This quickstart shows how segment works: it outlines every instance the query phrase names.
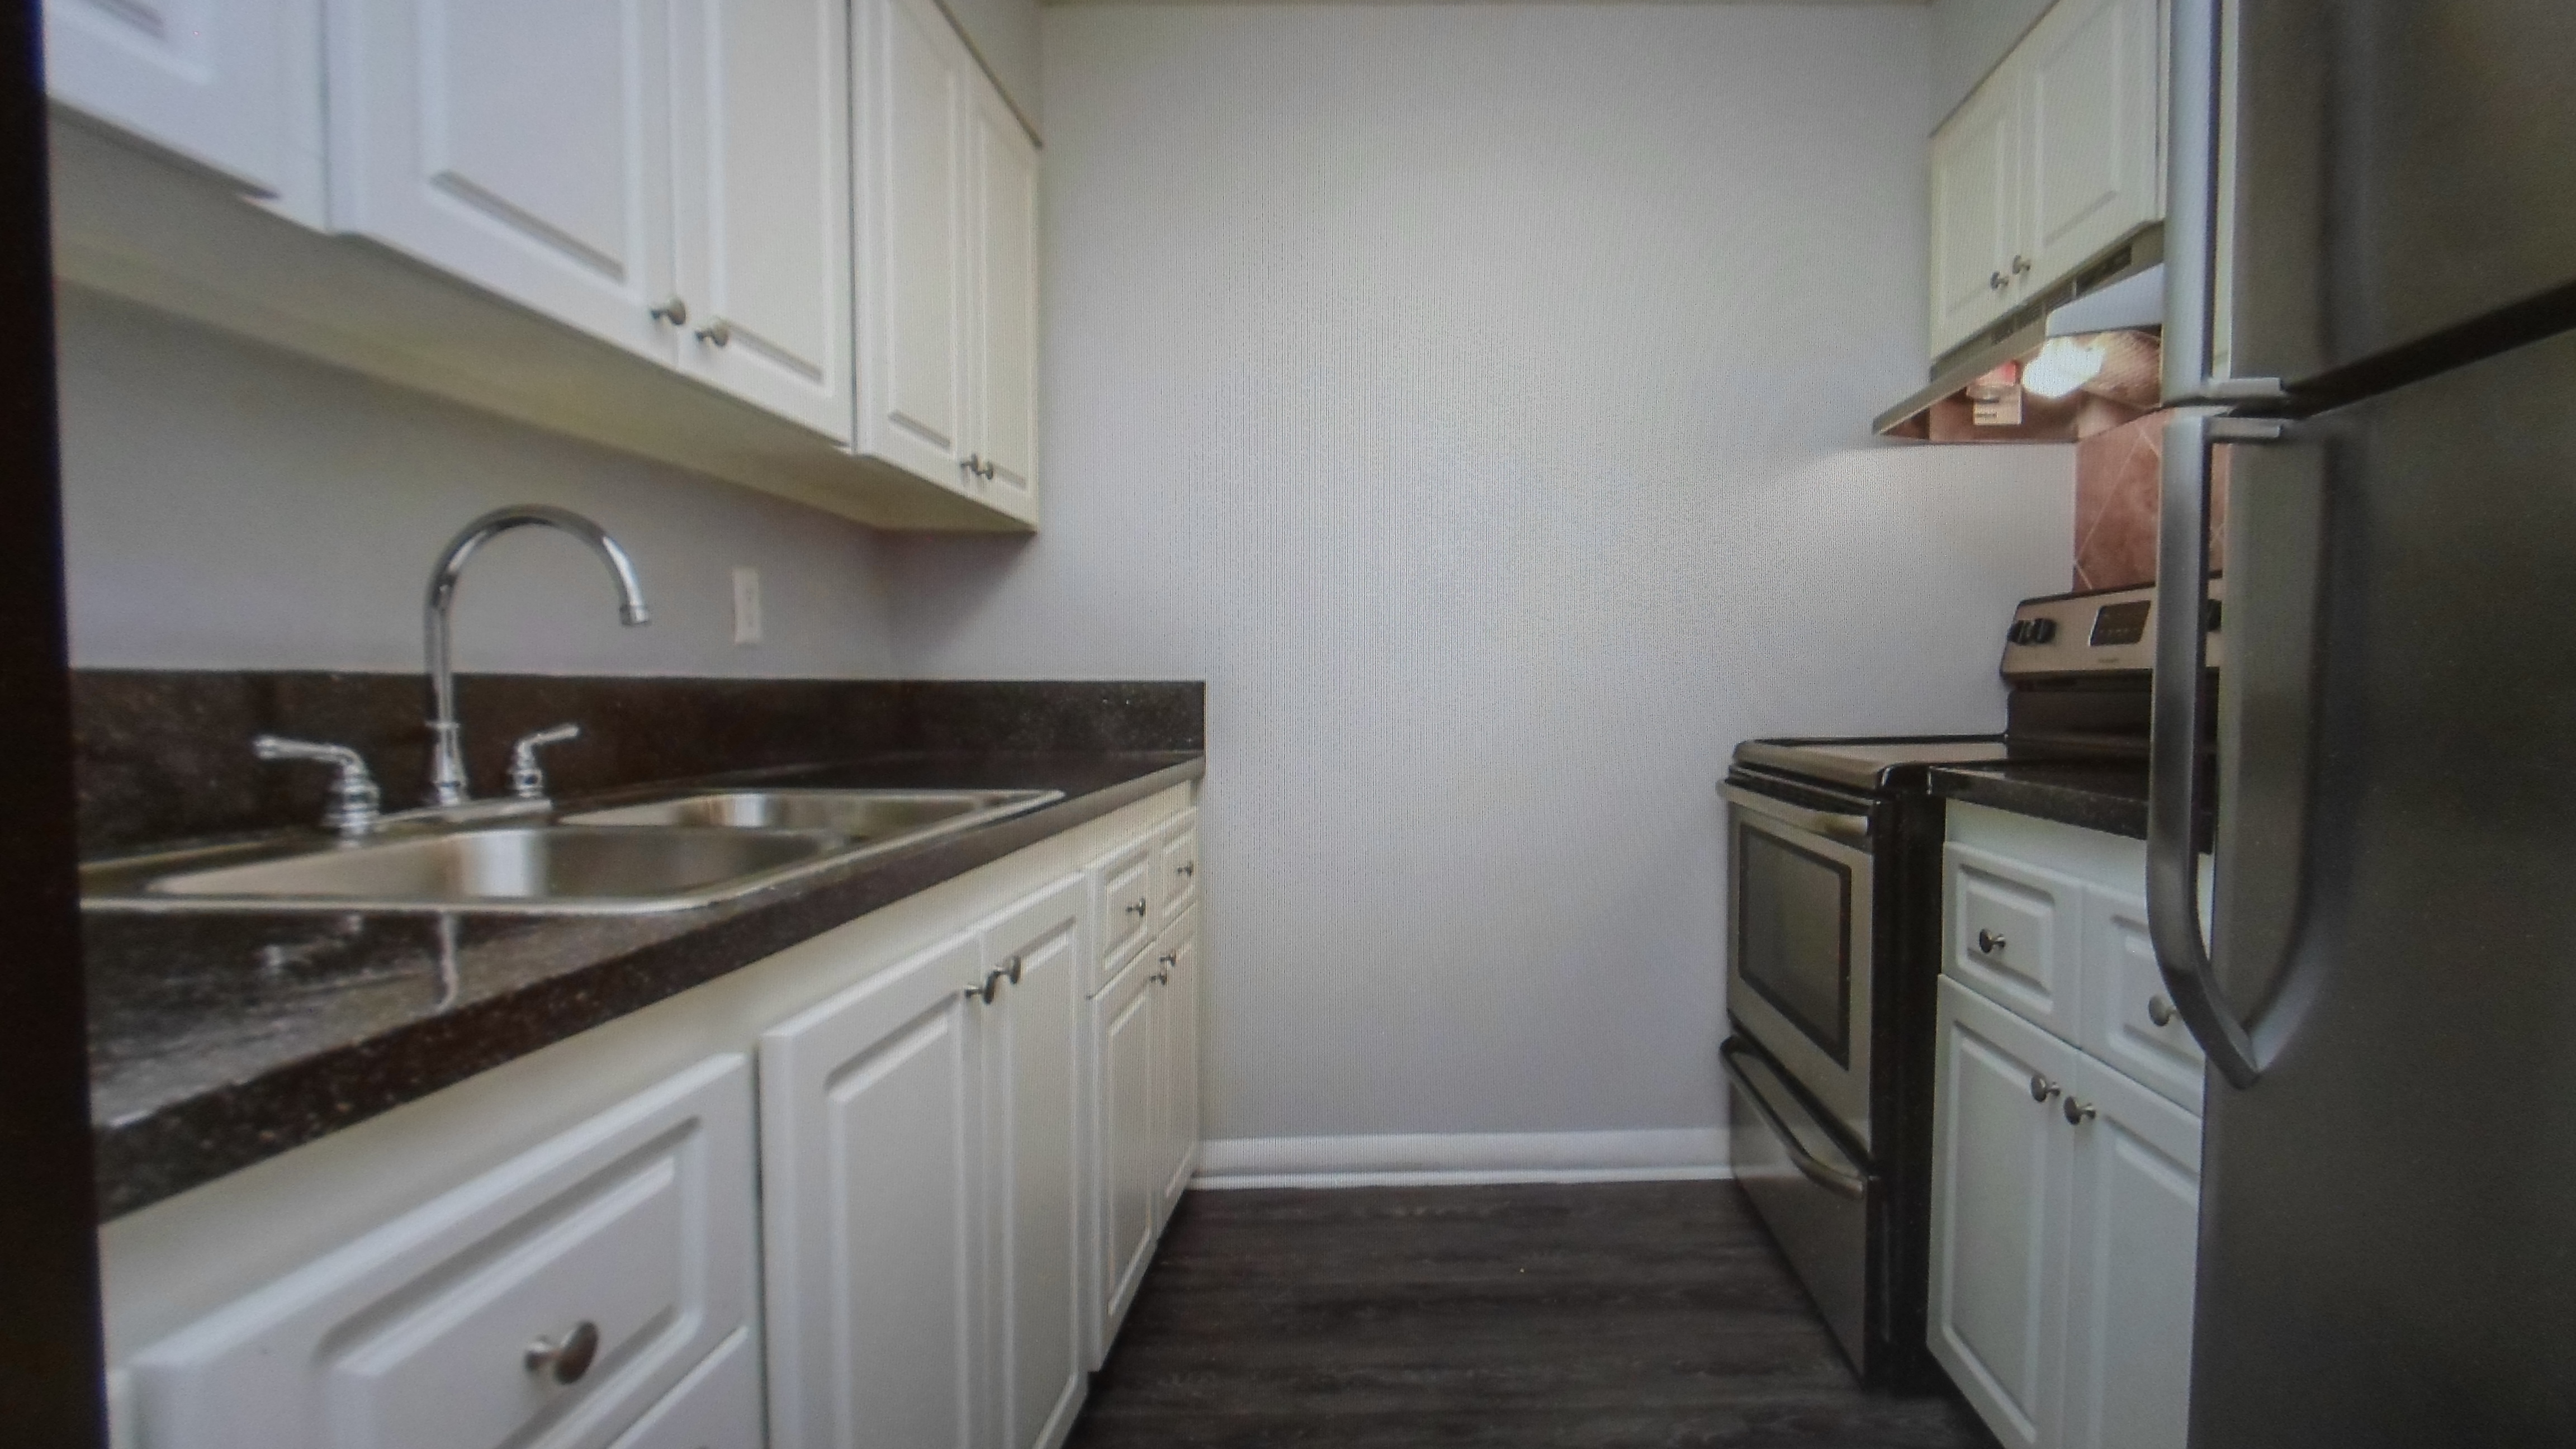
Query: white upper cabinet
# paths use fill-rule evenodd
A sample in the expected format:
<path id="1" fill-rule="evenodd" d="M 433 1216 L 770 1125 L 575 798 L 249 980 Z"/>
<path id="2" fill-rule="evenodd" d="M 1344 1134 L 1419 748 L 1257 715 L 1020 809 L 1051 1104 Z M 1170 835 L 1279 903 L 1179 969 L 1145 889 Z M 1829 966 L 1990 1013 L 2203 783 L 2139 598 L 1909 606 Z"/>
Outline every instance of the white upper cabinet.
<path id="1" fill-rule="evenodd" d="M 976 300 L 970 416 L 974 423 L 971 456 L 981 459 L 977 479 L 987 502 L 1027 522 L 1037 521 L 1037 433 L 1039 168 L 1036 147 L 996 90 L 978 85 L 972 114 Z"/>
<path id="2" fill-rule="evenodd" d="M 856 154 L 861 360 L 857 449 L 944 486 L 962 487 L 965 476 L 968 338 L 967 117 L 973 60 L 931 0 L 857 0 Z"/>
<path id="3" fill-rule="evenodd" d="M 770 1432 L 775 1449 L 848 1449 L 881 1444 L 917 1449 L 979 1449 L 983 1315 L 980 1309 L 982 1129 L 978 1041 L 983 955 L 972 935 L 939 943 L 763 1034 L 759 1052 L 762 1105 L 761 1178 L 769 1334 Z"/>
<path id="4" fill-rule="evenodd" d="M 857 451 L 1031 523 L 1037 519 L 1036 436 L 1038 157 L 1027 133 L 934 0 L 858 0 L 853 72 L 860 298 L 860 364 Z"/>
<path id="5" fill-rule="evenodd" d="M 1970 336 L 2008 307 L 2014 280 L 2011 266 L 2018 242 L 2019 118 L 2012 87 L 1989 81 L 1933 139 L 1930 162 L 1931 226 L 1931 349 L 1936 355 Z"/>
<path id="6" fill-rule="evenodd" d="M 1930 154 L 1929 350 L 1936 358 L 2064 281 L 2085 263 L 2164 214 L 2162 0 L 2059 0 L 1933 136 Z"/>
<path id="7" fill-rule="evenodd" d="M 77 111 L 217 173 L 301 221 L 319 225 L 323 213 L 321 0 L 45 0 L 44 19 L 45 68 L 50 96 Z"/>
<path id="8" fill-rule="evenodd" d="M 2040 288 L 2066 276 L 2096 254 L 2164 213 L 2160 156 L 2162 53 L 2158 0 L 2061 0 L 2023 44 L 2024 124 L 2027 131 L 2027 284 Z"/>
<path id="9" fill-rule="evenodd" d="M 847 37 L 845 0 L 674 0 L 673 43 L 677 291 L 690 309 L 677 352 L 683 370 L 846 444 L 852 436 Z"/>
<path id="10" fill-rule="evenodd" d="M 332 221 L 337 228 L 366 236 L 597 337 L 658 359 L 674 356 L 673 277 L 669 15 L 662 0 L 335 0 L 330 12 Z"/>

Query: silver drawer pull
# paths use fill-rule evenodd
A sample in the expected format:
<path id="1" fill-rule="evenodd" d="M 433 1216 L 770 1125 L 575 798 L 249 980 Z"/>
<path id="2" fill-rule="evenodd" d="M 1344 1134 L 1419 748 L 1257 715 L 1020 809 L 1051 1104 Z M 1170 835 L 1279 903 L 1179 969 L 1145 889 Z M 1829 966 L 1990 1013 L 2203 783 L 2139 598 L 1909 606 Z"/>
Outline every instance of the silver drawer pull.
<path id="1" fill-rule="evenodd" d="M 1195 873 L 1195 862 L 1185 862 L 1176 868 L 1176 874 L 1185 879 L 1193 877 Z"/>
<path id="2" fill-rule="evenodd" d="M 718 348 L 726 347 L 732 339 L 732 332 L 728 323 L 720 318 L 711 321 L 706 325 L 696 330 L 696 336 L 705 343 Z"/>
<path id="3" fill-rule="evenodd" d="M 1136 916 L 1141 919 L 1147 914 L 1148 906 L 1146 899 L 1140 897 L 1137 901 L 1124 907 L 1125 913 Z"/>
<path id="4" fill-rule="evenodd" d="M 1011 984 L 1015 986 L 1020 983 L 1023 977 L 1023 958 L 1015 953 L 1006 960 L 1003 970 Z"/>
<path id="5" fill-rule="evenodd" d="M 2006 949 L 2009 941 L 2004 936 L 1981 928 L 1975 939 L 1975 944 L 1981 953 L 1991 955 Z"/>
<path id="6" fill-rule="evenodd" d="M 2177 1014 L 2175 1008 L 2167 998 L 2161 995 L 2151 996 L 2147 1006 L 2147 1013 L 2152 1024 L 2160 1028 L 2167 1027 L 2175 1021 Z"/>
<path id="7" fill-rule="evenodd" d="M 599 1349 L 600 1335 L 596 1324 L 584 1319 L 559 1340 L 540 1337 L 529 1344 L 524 1353 L 523 1364 L 527 1372 L 545 1374 L 559 1384 L 569 1385 L 582 1379 L 593 1365 Z"/>
<path id="8" fill-rule="evenodd" d="M 2042 1075 L 2034 1073 L 2030 1080 L 2029 1089 L 2034 1102 L 2045 1103 L 2061 1091 L 2059 1086 Z"/>
<path id="9" fill-rule="evenodd" d="M 2070 1126 L 2081 1126 L 2098 1115 L 2096 1107 L 2089 1104 L 2080 1104 L 2070 1096 L 2063 1101 L 2062 1108 L 2064 1118 Z"/>

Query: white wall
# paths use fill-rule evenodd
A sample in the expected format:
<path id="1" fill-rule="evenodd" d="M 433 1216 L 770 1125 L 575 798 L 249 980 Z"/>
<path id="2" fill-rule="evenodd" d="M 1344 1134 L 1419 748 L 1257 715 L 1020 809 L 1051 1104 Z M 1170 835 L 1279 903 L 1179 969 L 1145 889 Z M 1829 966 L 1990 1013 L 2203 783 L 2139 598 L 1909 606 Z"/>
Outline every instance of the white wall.
<path id="1" fill-rule="evenodd" d="M 1931 0 L 1932 23 L 1930 117 L 1933 129 L 1964 101 L 2050 7 L 2052 0 Z"/>
<path id="2" fill-rule="evenodd" d="M 631 550 L 656 618 L 646 629 L 621 628 L 608 575 L 583 546 L 549 531 L 519 531 L 488 544 L 458 588 L 456 641 L 459 668 L 553 673 L 874 676 L 896 672 L 876 536 L 857 525 L 744 489 L 535 430 L 297 359 L 75 289 L 64 290 L 59 327 L 72 656 L 79 667 L 421 669 L 421 599 L 435 554 L 468 519 L 503 503 L 552 502 L 592 516 Z M 731 644 L 731 569 L 738 564 L 762 570 L 766 640 L 756 647 Z"/>
<path id="3" fill-rule="evenodd" d="M 920 539 L 891 544 L 902 665 L 924 676 L 1205 676 L 1209 684 L 1210 1136 L 1224 1138 L 1629 1131 L 1699 1142 L 1720 1118 L 1720 813 L 1713 789 L 1736 739 L 1770 732 L 1983 729 L 2000 724 L 1996 636 L 2015 598 L 2063 587 L 2071 528 L 2071 450 L 1877 448 L 1866 421 L 1921 381 L 1926 19 L 1916 7 L 1251 7 L 1056 9 L 1045 13 L 1047 528 L 1031 542 Z"/>

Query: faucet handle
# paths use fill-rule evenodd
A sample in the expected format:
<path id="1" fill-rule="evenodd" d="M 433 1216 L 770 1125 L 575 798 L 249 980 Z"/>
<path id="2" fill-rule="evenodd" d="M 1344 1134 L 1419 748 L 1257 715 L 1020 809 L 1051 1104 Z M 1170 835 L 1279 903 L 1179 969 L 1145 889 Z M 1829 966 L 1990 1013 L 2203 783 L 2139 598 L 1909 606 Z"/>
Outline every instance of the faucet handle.
<path id="1" fill-rule="evenodd" d="M 535 800 L 546 798 L 547 784 L 537 758 L 538 748 L 577 739 L 583 732 L 576 723 L 565 723 L 534 732 L 518 740 L 512 748 L 510 777 L 513 794 L 522 799 Z"/>
<path id="2" fill-rule="evenodd" d="M 341 745 L 303 741 L 262 734 L 251 741 L 255 755 L 267 761 L 306 761 L 332 765 L 339 771 L 321 824 L 344 838 L 358 838 L 372 833 L 380 820 L 380 793 L 364 760 L 355 750 Z"/>

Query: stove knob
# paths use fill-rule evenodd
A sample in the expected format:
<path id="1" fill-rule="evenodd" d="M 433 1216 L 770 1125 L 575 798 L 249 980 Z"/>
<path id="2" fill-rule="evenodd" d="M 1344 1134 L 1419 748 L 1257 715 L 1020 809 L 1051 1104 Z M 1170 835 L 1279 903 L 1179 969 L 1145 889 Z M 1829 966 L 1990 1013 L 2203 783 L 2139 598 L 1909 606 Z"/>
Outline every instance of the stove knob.
<path id="1" fill-rule="evenodd" d="M 2039 617 L 2028 621 L 2027 638 L 2026 642 L 2037 645 L 2044 645 L 2052 642 L 2057 632 L 2057 624 L 2055 620 L 2047 617 Z"/>

